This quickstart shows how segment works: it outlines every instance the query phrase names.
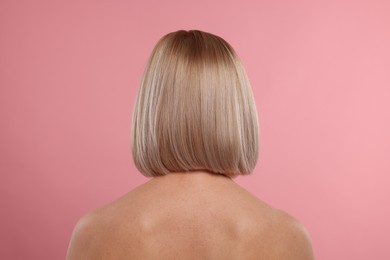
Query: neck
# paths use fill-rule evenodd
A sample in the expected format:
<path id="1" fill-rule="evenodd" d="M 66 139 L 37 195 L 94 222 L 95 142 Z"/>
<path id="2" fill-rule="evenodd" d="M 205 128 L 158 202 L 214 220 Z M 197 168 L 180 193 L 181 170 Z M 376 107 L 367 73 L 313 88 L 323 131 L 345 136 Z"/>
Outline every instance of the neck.
<path id="1" fill-rule="evenodd" d="M 167 175 L 155 177 L 153 179 L 157 181 L 165 181 L 173 183 L 174 182 L 178 182 L 182 184 L 189 183 L 201 183 L 199 184 L 206 183 L 230 183 L 234 182 L 233 179 L 227 176 L 206 171 L 196 170 L 198 171 L 178 172 L 172 172 L 167 174 Z"/>

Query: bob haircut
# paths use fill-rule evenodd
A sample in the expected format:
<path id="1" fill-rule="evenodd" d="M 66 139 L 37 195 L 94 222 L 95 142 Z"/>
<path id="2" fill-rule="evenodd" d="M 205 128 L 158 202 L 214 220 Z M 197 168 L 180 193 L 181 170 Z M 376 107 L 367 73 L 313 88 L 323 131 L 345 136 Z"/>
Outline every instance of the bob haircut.
<path id="1" fill-rule="evenodd" d="M 131 137 L 131 145 L 133 160 L 138 170 L 146 177 L 153 177 L 165 175 L 171 172 L 186 172 L 203 170 L 216 174 L 220 174 L 233 178 L 239 175 L 247 175 L 251 173 L 257 162 L 259 150 L 259 130 L 258 117 L 250 84 L 245 70 L 232 46 L 219 36 L 197 30 L 180 30 L 175 32 L 168 33 L 159 40 L 151 53 L 140 83 L 132 116 Z"/>

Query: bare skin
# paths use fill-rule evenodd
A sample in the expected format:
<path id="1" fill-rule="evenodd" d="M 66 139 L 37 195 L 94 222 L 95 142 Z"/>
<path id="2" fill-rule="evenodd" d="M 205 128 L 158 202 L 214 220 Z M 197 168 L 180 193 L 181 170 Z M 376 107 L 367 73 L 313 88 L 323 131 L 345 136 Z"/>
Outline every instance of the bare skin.
<path id="1" fill-rule="evenodd" d="M 231 259 L 265 259 L 312 260 L 314 257 L 309 236 L 304 226 L 288 214 L 282 211 L 275 209 L 258 199 L 229 178 L 224 176 L 211 174 L 205 171 L 186 173 L 172 173 L 162 177 L 155 177 L 110 204 L 98 208 L 82 217 L 78 222 L 73 232 L 67 255 L 67 260 L 80 259 Z"/>

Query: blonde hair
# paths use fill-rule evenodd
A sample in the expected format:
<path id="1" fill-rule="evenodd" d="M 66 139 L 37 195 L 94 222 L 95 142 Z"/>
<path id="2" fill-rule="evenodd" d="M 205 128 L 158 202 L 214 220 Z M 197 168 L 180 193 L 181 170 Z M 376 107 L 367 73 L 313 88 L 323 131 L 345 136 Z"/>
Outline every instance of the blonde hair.
<path id="1" fill-rule="evenodd" d="M 204 170 L 217 174 L 221 174 L 231 177 L 250 174 L 255 166 L 258 158 L 259 148 L 259 129 L 258 118 L 254 98 L 246 72 L 233 48 L 222 38 L 213 34 L 196 30 L 185 31 L 181 30 L 167 34 L 161 38 L 154 48 L 146 66 L 138 91 L 132 117 L 131 136 L 131 145 L 133 160 L 138 170 L 146 177 L 153 177 L 175 172 Z"/>

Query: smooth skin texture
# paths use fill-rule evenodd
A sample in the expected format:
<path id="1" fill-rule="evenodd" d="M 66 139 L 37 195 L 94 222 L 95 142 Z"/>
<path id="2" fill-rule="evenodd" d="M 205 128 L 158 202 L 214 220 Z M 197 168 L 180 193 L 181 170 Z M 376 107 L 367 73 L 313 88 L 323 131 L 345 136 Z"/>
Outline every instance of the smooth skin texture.
<path id="1" fill-rule="evenodd" d="M 260 200 L 241 187 L 230 178 L 220 175 L 211 174 L 205 171 L 198 171 L 187 173 L 171 173 L 165 176 L 155 177 L 110 204 L 100 207 L 82 217 L 75 226 L 69 246 L 67 256 L 67 260 L 86 259 L 249 259 L 264 259 L 313 260 L 314 256 L 308 232 L 302 224 L 287 213 L 273 208 Z"/>

